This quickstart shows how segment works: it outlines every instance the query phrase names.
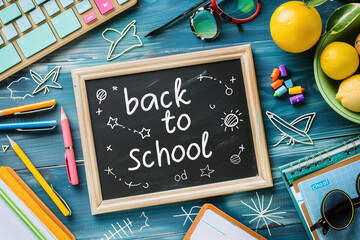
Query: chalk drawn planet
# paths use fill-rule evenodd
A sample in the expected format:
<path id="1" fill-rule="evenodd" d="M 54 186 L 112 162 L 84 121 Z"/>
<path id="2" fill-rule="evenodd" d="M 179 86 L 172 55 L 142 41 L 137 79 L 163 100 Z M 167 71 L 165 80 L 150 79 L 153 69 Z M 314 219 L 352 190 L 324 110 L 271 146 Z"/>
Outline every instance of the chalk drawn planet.
<path id="1" fill-rule="evenodd" d="M 231 156 L 230 159 L 231 163 L 235 164 L 239 164 L 241 161 L 241 159 L 239 155 L 235 154 Z"/>
<path id="2" fill-rule="evenodd" d="M 99 101 L 99 103 L 100 105 L 102 101 L 106 99 L 107 95 L 107 92 L 103 89 L 99 89 L 96 93 L 96 97 Z"/>
<path id="3" fill-rule="evenodd" d="M 238 126 L 239 121 L 244 121 L 241 119 L 239 119 L 239 116 L 243 113 L 238 113 L 239 111 L 238 109 L 234 114 L 233 111 L 232 109 L 230 113 L 228 113 L 228 114 L 224 112 L 225 117 L 220 119 L 223 120 L 223 123 L 220 125 L 223 126 L 225 125 L 224 131 L 226 131 L 228 127 L 229 128 L 230 128 L 232 132 L 234 127 L 238 128 L 237 124 Z"/>

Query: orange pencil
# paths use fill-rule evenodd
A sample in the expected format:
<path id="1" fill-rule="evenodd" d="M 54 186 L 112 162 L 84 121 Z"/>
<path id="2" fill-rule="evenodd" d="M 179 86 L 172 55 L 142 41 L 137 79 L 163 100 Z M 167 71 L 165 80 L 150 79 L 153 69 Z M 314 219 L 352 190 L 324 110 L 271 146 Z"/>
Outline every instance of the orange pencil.
<path id="1" fill-rule="evenodd" d="M 25 105 L 11 108 L 0 110 L 0 116 L 2 116 L 14 114 L 24 114 L 33 112 L 46 110 L 51 109 L 56 105 L 56 101 L 54 99 L 52 100 L 44 101 L 42 102 Z"/>

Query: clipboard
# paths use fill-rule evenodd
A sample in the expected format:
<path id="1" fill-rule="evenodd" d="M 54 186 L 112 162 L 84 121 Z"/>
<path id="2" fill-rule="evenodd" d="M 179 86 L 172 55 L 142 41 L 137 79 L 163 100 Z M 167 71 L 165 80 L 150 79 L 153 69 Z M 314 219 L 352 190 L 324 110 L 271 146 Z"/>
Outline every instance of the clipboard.
<path id="1" fill-rule="evenodd" d="M 224 237 L 220 237 L 213 238 L 219 240 L 231 239 L 256 240 L 267 240 L 263 237 L 249 228 L 239 222 L 216 207 L 210 203 L 203 205 L 191 226 L 183 239 L 184 240 L 202 240 L 209 239 L 206 237 L 198 237 L 199 232 L 197 232 L 199 228 L 203 228 L 204 225 L 211 231 L 216 232 L 220 232 L 219 235 Z M 216 225 L 215 225 L 203 219 L 206 217 L 209 218 L 216 217 L 218 221 Z M 233 233 L 237 233 L 236 238 L 230 238 L 229 232 Z M 228 224 L 224 227 L 223 223 Z M 228 229 L 228 232 L 224 231 Z M 206 215 L 210 213 L 210 215 Z M 227 228 L 230 227 L 231 229 Z"/>

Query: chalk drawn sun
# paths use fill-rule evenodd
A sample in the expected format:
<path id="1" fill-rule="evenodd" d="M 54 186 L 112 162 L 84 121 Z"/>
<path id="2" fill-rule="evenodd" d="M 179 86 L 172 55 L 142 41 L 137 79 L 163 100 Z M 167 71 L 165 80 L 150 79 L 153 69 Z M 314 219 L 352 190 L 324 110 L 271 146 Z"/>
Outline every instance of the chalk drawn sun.
<path id="1" fill-rule="evenodd" d="M 240 117 L 242 113 L 237 110 L 234 113 L 232 109 L 229 114 L 224 112 L 225 117 L 221 118 L 222 122 L 221 126 L 225 126 L 224 129 L 225 133 L 228 128 L 231 129 L 232 132 L 234 128 L 240 129 L 237 127 L 238 123 L 243 121 L 243 119 L 240 119 Z"/>

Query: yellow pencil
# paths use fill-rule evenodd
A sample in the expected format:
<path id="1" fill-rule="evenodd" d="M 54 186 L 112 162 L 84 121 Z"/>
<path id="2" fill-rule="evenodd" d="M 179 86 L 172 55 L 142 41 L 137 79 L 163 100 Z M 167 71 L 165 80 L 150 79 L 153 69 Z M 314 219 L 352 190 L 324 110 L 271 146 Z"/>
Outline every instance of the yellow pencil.
<path id="1" fill-rule="evenodd" d="M 57 206 L 63 214 L 65 216 L 71 215 L 71 212 L 60 199 L 56 194 L 54 191 L 42 176 L 32 163 L 18 145 L 8 136 L 7 136 L 12 148 L 26 166 L 30 171 L 43 188 L 49 196 Z"/>

